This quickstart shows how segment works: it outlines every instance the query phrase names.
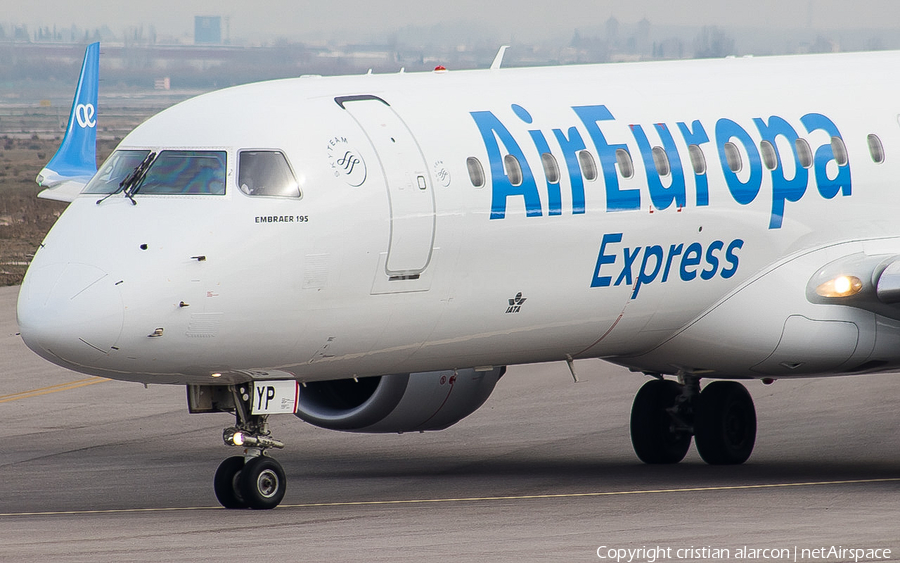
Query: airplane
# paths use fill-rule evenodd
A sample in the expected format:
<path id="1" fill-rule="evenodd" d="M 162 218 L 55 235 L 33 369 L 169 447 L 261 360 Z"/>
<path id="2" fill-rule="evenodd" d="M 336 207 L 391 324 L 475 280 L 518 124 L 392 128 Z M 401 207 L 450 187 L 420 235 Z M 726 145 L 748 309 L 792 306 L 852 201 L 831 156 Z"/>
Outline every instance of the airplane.
<path id="1" fill-rule="evenodd" d="M 347 432 L 408 432 L 446 429 L 484 405 L 510 364 L 565 361 L 575 377 L 574 360 L 596 357 L 650 377 L 635 397 L 630 418 L 631 442 L 638 458 L 648 464 L 678 464 L 693 443 L 705 463 L 739 465 L 751 457 L 757 433 L 756 407 L 741 380 L 836 376 L 900 368 L 900 199 L 895 192 L 900 163 L 888 154 L 900 144 L 893 68 L 900 63 L 900 53 L 880 52 L 501 69 L 502 49 L 489 69 L 330 77 L 308 76 L 238 86 L 198 96 L 164 110 L 134 129 L 94 172 L 99 45 L 88 46 L 67 132 L 59 151 L 38 178 L 43 196 L 71 202 L 39 247 L 20 289 L 16 314 L 24 343 L 41 357 L 75 371 L 124 381 L 185 386 L 190 413 L 232 412 L 236 423 L 223 431 L 224 443 L 241 451 L 221 463 L 213 479 L 217 500 L 227 508 L 271 509 L 282 501 L 286 488 L 285 470 L 268 453 L 285 445 L 270 434 L 268 416 L 289 413 L 315 426 Z"/>

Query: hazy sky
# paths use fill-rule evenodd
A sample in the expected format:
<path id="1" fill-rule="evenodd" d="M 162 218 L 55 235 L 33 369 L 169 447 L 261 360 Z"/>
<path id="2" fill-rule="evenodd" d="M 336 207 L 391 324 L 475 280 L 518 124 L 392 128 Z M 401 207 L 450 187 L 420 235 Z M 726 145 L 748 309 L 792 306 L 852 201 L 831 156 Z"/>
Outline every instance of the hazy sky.
<path id="1" fill-rule="evenodd" d="M 776 28 L 896 28 L 900 27 L 900 2 L 893 0 L 521 0 L 396 0 L 388 2 L 373 0 L 148 0 L 143 2 L 99 0 L 0 0 L 0 22 L 8 24 L 27 24 L 32 30 L 40 26 L 67 26 L 73 23 L 82 28 L 95 28 L 105 24 L 118 34 L 130 26 L 154 25 L 159 35 L 192 35 L 194 15 L 218 15 L 229 17 L 231 36 L 255 41 L 276 37 L 295 39 L 340 35 L 352 42 L 354 34 L 395 29 L 410 25 L 431 26 L 443 23 L 480 22 L 481 27 L 514 37 L 532 37 L 599 26 L 613 15 L 623 23 L 632 23 L 646 17 L 655 25 L 766 26 Z"/>

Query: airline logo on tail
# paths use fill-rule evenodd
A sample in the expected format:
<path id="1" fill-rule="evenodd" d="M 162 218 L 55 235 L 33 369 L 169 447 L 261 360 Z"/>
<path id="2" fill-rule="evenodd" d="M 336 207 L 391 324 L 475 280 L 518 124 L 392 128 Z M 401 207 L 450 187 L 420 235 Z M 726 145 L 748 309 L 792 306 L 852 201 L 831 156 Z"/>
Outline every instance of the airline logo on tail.
<path id="1" fill-rule="evenodd" d="M 75 105 L 74 114 L 79 126 L 83 129 L 86 128 L 95 128 L 97 124 L 95 117 L 96 112 L 96 108 L 93 103 L 83 104 L 84 103 Z"/>

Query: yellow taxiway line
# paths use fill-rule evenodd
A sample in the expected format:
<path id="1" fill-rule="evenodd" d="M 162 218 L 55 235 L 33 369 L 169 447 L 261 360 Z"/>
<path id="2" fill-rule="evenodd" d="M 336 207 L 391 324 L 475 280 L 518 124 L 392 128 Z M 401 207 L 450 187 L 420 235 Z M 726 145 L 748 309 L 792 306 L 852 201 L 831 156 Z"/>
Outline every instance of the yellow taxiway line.
<path id="1" fill-rule="evenodd" d="M 110 379 L 95 377 L 90 378 L 82 379 L 31 390 L 5 395 L 0 395 L 0 403 L 5 403 L 30 398 L 36 397 L 58 392 L 70 390 L 107 381 Z"/>
<path id="2" fill-rule="evenodd" d="M 332 502 L 297 504 L 281 504 L 278 510 L 326 507 L 420 505 L 442 503 L 462 503 L 504 501 L 516 501 L 546 499 L 565 499 L 620 496 L 646 494 L 661 494 L 695 492 L 714 492 L 795 488 L 815 486 L 890 483 L 900 483 L 900 477 L 887 478 L 761 484 L 661 489 L 648 489 L 617 491 L 531 495 L 419 499 L 410 499 Z M 225 510 L 222 506 L 190 507 L 138 508 L 29 512 L 0 513 L 0 517 L 106 514 L 168 512 L 180 512 L 204 510 Z"/>

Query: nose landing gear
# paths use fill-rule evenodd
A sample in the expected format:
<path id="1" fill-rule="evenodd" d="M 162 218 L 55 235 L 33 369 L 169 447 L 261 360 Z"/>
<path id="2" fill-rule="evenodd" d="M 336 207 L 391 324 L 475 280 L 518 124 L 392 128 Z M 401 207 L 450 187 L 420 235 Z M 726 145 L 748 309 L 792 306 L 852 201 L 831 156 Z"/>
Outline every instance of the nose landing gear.
<path id="1" fill-rule="evenodd" d="M 709 384 L 700 392 L 699 377 L 683 374 L 679 382 L 661 379 L 647 382 L 637 393 L 632 407 L 630 427 L 633 447 L 640 460 L 649 464 L 679 463 L 687 453 L 692 435 L 700 457 L 710 465 L 735 465 L 743 463 L 750 457 L 755 444 L 757 421 L 752 398 L 743 385 L 733 381 L 717 381 Z"/>
<path id="2" fill-rule="evenodd" d="M 272 438 L 267 423 L 268 415 L 251 415 L 247 406 L 246 394 L 233 386 L 234 404 L 236 422 L 235 426 L 224 430 L 223 439 L 226 445 L 244 447 L 244 456 L 230 456 L 219 465 L 214 478 L 214 491 L 219 502 L 226 508 L 273 509 L 282 501 L 286 490 L 286 476 L 280 463 L 265 454 L 269 448 L 283 448 L 285 444 Z"/>

